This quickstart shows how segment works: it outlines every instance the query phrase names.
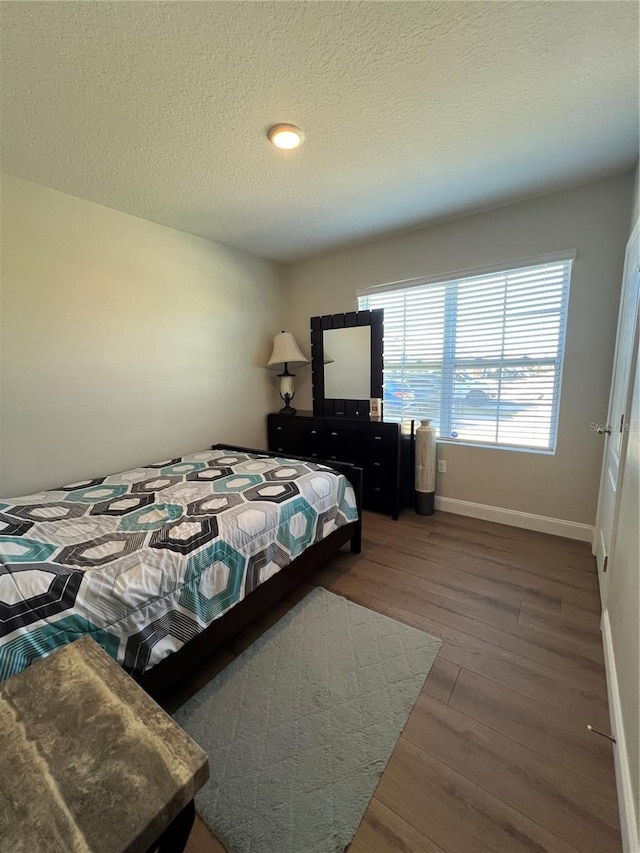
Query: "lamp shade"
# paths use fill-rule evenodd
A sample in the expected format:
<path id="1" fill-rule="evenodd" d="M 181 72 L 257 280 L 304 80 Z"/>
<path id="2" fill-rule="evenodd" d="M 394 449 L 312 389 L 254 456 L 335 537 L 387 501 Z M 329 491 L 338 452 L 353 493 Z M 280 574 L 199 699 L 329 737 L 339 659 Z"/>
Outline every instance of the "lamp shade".
<path id="1" fill-rule="evenodd" d="M 267 365 L 268 367 L 279 366 L 285 363 L 292 367 L 300 366 L 309 362 L 299 348 L 293 334 L 285 331 L 274 336 L 274 344 L 272 353 Z"/>

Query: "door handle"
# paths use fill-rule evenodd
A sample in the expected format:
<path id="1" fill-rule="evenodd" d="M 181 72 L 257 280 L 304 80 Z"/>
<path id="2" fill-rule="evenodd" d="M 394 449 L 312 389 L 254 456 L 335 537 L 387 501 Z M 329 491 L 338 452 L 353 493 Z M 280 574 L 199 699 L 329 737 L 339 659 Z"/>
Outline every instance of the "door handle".
<path id="1" fill-rule="evenodd" d="M 602 435 L 603 434 L 611 435 L 612 431 L 611 428 L 606 427 L 602 425 L 601 425 L 597 427 L 596 431 L 597 433 Z"/>

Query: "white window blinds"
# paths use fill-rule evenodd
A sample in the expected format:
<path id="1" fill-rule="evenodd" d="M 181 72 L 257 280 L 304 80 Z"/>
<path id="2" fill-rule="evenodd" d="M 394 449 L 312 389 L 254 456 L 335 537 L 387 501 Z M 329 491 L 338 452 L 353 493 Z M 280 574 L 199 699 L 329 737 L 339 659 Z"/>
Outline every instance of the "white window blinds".
<path id="1" fill-rule="evenodd" d="M 385 416 L 431 418 L 441 438 L 460 442 L 549 451 L 555 450 L 571 265 L 576 253 L 566 252 L 561 256 L 513 269 L 484 272 L 444 281 L 373 288 L 358 293 L 358 309 L 384 309 L 384 392 Z"/>

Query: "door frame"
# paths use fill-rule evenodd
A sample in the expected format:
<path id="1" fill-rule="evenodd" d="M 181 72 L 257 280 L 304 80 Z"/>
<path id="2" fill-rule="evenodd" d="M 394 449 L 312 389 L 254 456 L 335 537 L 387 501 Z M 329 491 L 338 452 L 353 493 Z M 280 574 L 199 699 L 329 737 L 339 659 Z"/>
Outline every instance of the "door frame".
<path id="1" fill-rule="evenodd" d="M 601 624 L 605 663 L 611 730 L 614 740 L 613 747 L 619 815 L 624 853 L 634 853 L 639 850 L 638 841 L 637 807 L 633 785 L 619 687 L 619 683 L 611 625 L 610 612 L 607 601 L 603 606 Z M 619 534 L 619 516 L 625 479 L 628 474 L 625 462 L 632 429 L 626 429 L 623 434 L 621 448 L 621 469 L 614 510 L 614 525 L 611 538 L 609 560 L 610 570 L 607 574 L 605 594 L 617 569 Z M 628 395 L 627 415 L 632 411 L 633 393 L 637 392 L 640 381 L 640 313 L 637 313 L 630 372 L 627 389 Z M 640 311 L 640 304 L 636 310 Z"/>
<path id="2" fill-rule="evenodd" d="M 617 429 L 612 419 L 618 420 L 618 415 L 611 412 L 614 398 L 614 384 L 620 356 L 620 342 L 619 331 L 622 325 L 622 313 L 625 306 L 625 290 L 631 280 L 632 269 L 635 265 L 640 272 L 640 264 L 632 255 L 631 250 L 637 242 L 640 255 L 640 216 L 634 224 L 625 248 L 625 256 L 619 306 L 617 331 L 607 416 L 607 425 Z M 605 551 L 607 567 L 602 573 L 598 567 L 599 588 L 602 610 L 606 610 L 606 600 L 610 575 L 609 568 L 612 564 L 623 471 L 619 469 L 618 473 L 612 517 L 610 540 Z M 632 392 L 635 375 L 635 358 L 637 354 L 639 326 L 640 289 L 634 308 L 634 317 L 631 340 L 631 355 L 628 375 L 619 379 L 624 383 L 625 389 L 624 409 L 625 425 L 628 426 Z M 607 471 L 607 458 L 608 444 L 612 437 L 606 434 L 603 450 L 597 509 L 592 542 L 592 554 L 596 555 L 599 542 L 602 538 L 601 519 L 603 503 L 603 490 L 606 483 Z M 623 460 L 626 449 L 627 435 L 625 430 L 622 437 L 619 459 Z"/>

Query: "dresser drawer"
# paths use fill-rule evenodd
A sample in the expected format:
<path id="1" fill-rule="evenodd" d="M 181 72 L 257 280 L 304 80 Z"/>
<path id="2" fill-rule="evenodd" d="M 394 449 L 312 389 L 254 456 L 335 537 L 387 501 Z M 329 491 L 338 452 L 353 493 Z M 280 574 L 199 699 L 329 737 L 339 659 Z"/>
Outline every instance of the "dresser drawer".
<path id="1" fill-rule="evenodd" d="M 394 488 L 390 485 L 383 482 L 377 482 L 365 476 L 363 483 L 363 507 L 366 509 L 381 512 L 392 512 L 394 501 Z"/>
<path id="2" fill-rule="evenodd" d="M 370 424 L 366 431 L 366 437 L 367 443 L 373 447 L 392 442 L 397 439 L 398 433 L 396 427 L 388 424 Z"/>
<path id="3" fill-rule="evenodd" d="M 269 449 L 279 453 L 306 456 L 317 458 L 321 458 L 323 453 L 322 438 L 322 424 L 318 424 L 305 419 L 298 419 L 294 416 L 281 416 L 273 415 L 269 420 Z"/>
<path id="4" fill-rule="evenodd" d="M 368 460 L 362 466 L 365 479 L 380 485 L 389 485 L 393 486 L 397 477 L 397 470 L 395 465 L 391 464 L 385 464 L 384 462 L 376 460 Z"/>
<path id="5" fill-rule="evenodd" d="M 295 439 L 303 436 L 308 425 L 301 421 L 297 421 L 293 417 L 282 417 L 272 422 L 271 426 L 272 432 L 275 438 L 284 440 L 291 439 Z"/>
<path id="6" fill-rule="evenodd" d="M 362 445 L 362 431 L 358 426 L 350 424 L 338 424 L 332 422 L 325 424 L 323 435 L 323 447 L 327 459 L 353 462 L 359 459 L 359 450 Z"/>
<path id="7" fill-rule="evenodd" d="M 393 494 L 397 486 L 398 475 L 396 465 L 384 464 L 375 460 L 370 460 L 363 465 L 363 489 L 366 496 L 378 500 L 384 495 Z"/>
<path id="8" fill-rule="evenodd" d="M 274 444 L 270 442 L 269 450 L 277 453 L 283 456 L 291 455 L 292 456 L 308 456 L 310 455 L 302 442 L 297 442 L 292 440 L 286 441 L 282 441 Z"/>
<path id="9" fill-rule="evenodd" d="M 399 439 L 397 430 L 392 428 L 388 430 L 388 425 L 382 425 L 369 428 L 363 438 L 363 442 L 370 457 L 376 459 L 394 457 L 397 452 Z"/>

